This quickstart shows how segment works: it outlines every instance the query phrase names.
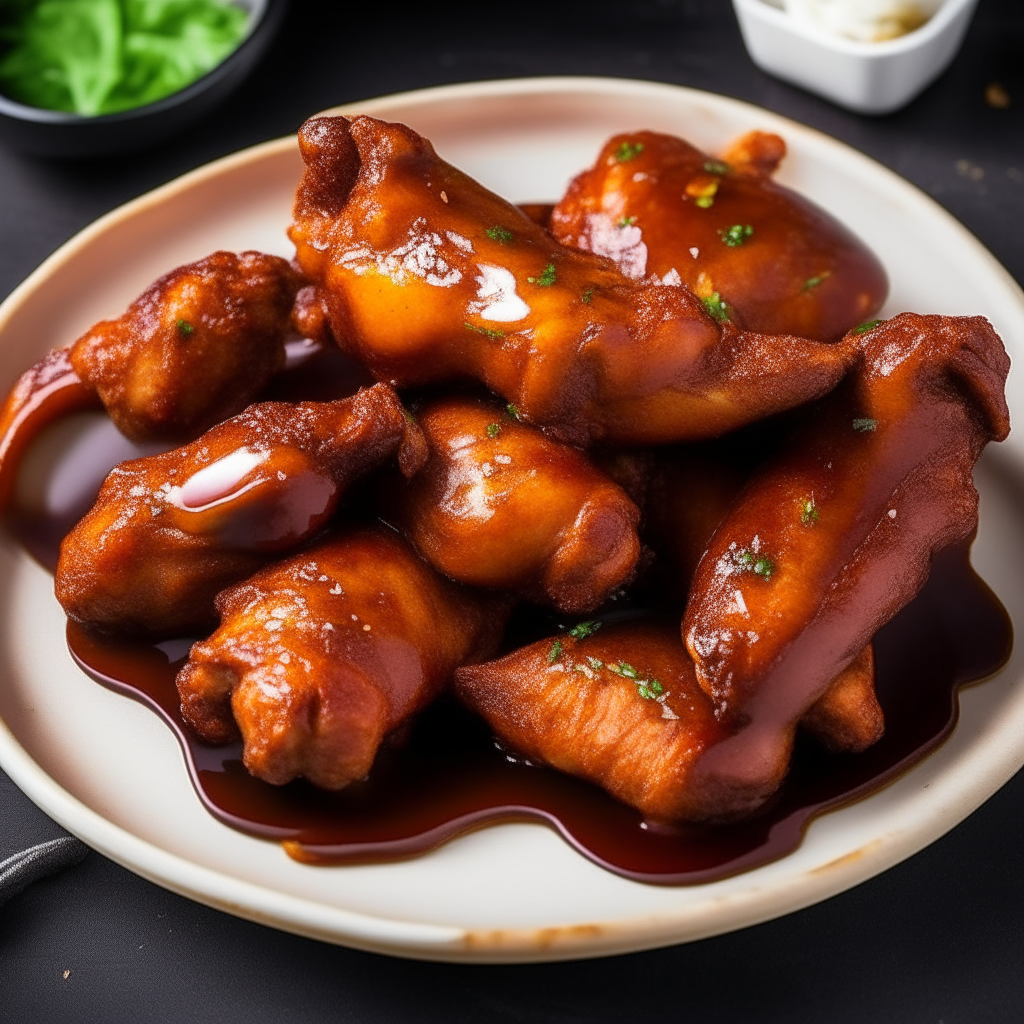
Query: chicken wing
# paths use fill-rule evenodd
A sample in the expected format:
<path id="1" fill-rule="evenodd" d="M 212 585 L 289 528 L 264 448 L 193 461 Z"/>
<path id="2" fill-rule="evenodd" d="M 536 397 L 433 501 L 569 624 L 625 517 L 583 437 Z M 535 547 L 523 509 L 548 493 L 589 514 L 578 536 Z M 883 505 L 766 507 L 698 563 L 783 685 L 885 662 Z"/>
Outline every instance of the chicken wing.
<path id="1" fill-rule="evenodd" d="M 583 445 L 601 439 L 627 444 L 710 437 L 824 394 L 838 382 L 856 353 L 850 338 L 831 346 L 793 337 L 772 337 L 740 331 L 721 302 L 700 300 L 685 288 L 632 282 L 610 260 L 559 245 L 528 216 L 437 157 L 429 143 L 407 127 L 367 118 L 319 117 L 306 122 L 298 136 L 306 169 L 297 193 L 291 234 L 299 266 L 316 288 L 334 338 L 378 377 L 400 386 L 465 377 L 482 381 L 558 439 Z"/>
<path id="2" fill-rule="evenodd" d="M 660 452 L 651 477 L 647 537 L 657 554 L 656 565 L 662 589 L 683 602 L 688 594 L 697 567 L 720 523 L 728 516 L 763 455 L 763 447 L 748 437 L 746 445 L 738 445 L 734 439 Z M 879 740 L 884 732 L 885 718 L 875 690 L 874 657 L 869 643 L 799 720 L 802 726 L 833 752 L 860 752 Z"/>
<path id="3" fill-rule="evenodd" d="M 245 766 L 255 777 L 280 785 L 300 776 L 325 789 L 338 789 L 367 776 L 383 738 L 433 699 L 458 665 L 489 655 L 498 643 L 505 620 L 503 598 L 486 598 L 446 581 L 422 562 L 401 538 L 380 526 L 332 537 L 222 592 L 216 600 L 222 624 L 210 638 L 194 645 L 177 681 L 185 720 L 203 740 L 220 745 L 242 734 Z"/>
<path id="4" fill-rule="evenodd" d="M 421 436 L 390 386 L 379 384 L 347 399 L 322 403 L 260 403 L 220 425 L 187 446 L 162 454 L 122 463 L 109 474 L 92 509 L 64 539 L 55 576 L 56 595 L 69 617 L 94 628 L 153 636 L 184 635 L 215 621 L 213 599 L 222 588 L 252 574 L 277 553 L 297 546 L 326 524 L 348 484 L 397 452 L 408 473 L 420 467 L 427 453 Z"/>
<path id="5" fill-rule="evenodd" d="M 237 254 L 219 251 L 199 261 L 176 268 L 145 290 L 119 319 L 98 323 L 72 345 L 70 361 L 82 382 L 97 391 L 109 415 L 124 435 L 135 441 L 190 441 L 212 426 L 247 407 L 285 362 L 285 340 L 300 278 L 285 259 L 252 251 Z"/>
<path id="6" fill-rule="evenodd" d="M 576 177 L 550 217 L 549 230 L 561 243 L 612 258 L 628 278 L 686 285 L 703 298 L 715 297 L 734 312 L 737 323 L 752 331 L 833 341 L 869 318 L 883 305 L 888 289 L 887 275 L 878 260 L 854 235 L 829 214 L 799 194 L 774 182 L 770 176 L 786 149 L 780 137 L 753 132 L 731 148 L 730 163 L 712 157 L 677 137 L 649 131 L 614 136 L 605 144 L 594 166 Z"/>
<path id="7" fill-rule="evenodd" d="M 715 533 L 695 575 L 682 629 L 701 686 L 712 699 L 720 719 L 734 723 L 737 731 L 701 761 L 698 782 L 738 812 L 757 807 L 778 784 L 787 766 L 794 723 L 887 621 L 918 592 L 927 578 L 932 554 L 973 534 L 977 521 L 977 497 L 971 470 L 987 441 L 1005 438 L 1010 426 L 1003 388 L 1010 363 L 1000 340 L 985 319 L 901 314 L 865 335 L 863 362 L 840 391 L 828 398 L 771 464 L 759 474 Z"/>
<path id="8" fill-rule="evenodd" d="M 398 525 L 430 564 L 453 579 L 480 586 L 511 590 L 569 613 L 596 609 L 613 589 L 627 581 L 641 549 L 636 530 L 640 512 L 622 490 L 576 450 L 550 439 L 489 402 L 455 397 L 433 402 L 416 415 L 431 452 L 426 467 L 403 486 L 395 487 L 387 504 L 387 517 Z"/>
<path id="9" fill-rule="evenodd" d="M 712 702 L 696 683 L 693 665 L 673 624 L 635 621 L 606 627 L 579 639 L 566 635 L 537 642 L 494 661 L 456 670 L 455 690 L 465 704 L 485 718 L 502 742 L 526 757 L 593 782 L 654 820 L 695 821 L 718 816 L 715 809 L 700 802 L 700 794 L 690 783 L 690 774 L 705 752 L 729 733 L 716 719 Z"/>

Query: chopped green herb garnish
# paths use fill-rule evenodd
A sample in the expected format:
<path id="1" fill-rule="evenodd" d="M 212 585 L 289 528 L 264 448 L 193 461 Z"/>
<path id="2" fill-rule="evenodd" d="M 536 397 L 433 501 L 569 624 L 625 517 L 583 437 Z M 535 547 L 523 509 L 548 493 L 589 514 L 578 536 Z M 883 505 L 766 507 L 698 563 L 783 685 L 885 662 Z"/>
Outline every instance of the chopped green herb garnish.
<path id="1" fill-rule="evenodd" d="M 861 335 L 869 332 L 884 322 L 882 319 L 875 319 L 862 324 L 853 329 L 852 333 L 859 335 Z"/>
<path id="2" fill-rule="evenodd" d="M 830 271 L 826 271 L 819 275 L 813 276 L 807 279 L 802 286 L 801 290 L 804 292 L 808 292 L 821 284 L 832 275 Z"/>
<path id="3" fill-rule="evenodd" d="M 513 403 L 506 404 L 506 413 L 513 419 L 517 421 L 521 419 L 517 405 Z"/>
<path id="4" fill-rule="evenodd" d="M 636 220 L 636 216 L 624 216 L 617 222 L 616 226 L 620 229 L 633 225 Z"/>
<path id="5" fill-rule="evenodd" d="M 810 525 L 819 520 L 819 512 L 813 498 L 809 498 L 802 501 L 801 516 L 801 522 L 805 525 Z"/>
<path id="6" fill-rule="evenodd" d="M 529 283 L 535 284 L 541 287 L 548 287 L 554 284 L 556 280 L 556 269 L 554 263 L 549 263 L 538 277 L 528 277 Z"/>
<path id="7" fill-rule="evenodd" d="M 581 301 L 585 304 L 590 304 L 595 290 L 595 287 L 589 287 L 581 294 Z"/>
<path id="8" fill-rule="evenodd" d="M 179 318 L 176 323 L 177 330 L 181 336 L 186 338 L 191 336 L 195 331 L 194 326 L 187 321 L 181 318 Z"/>
<path id="9" fill-rule="evenodd" d="M 614 155 L 615 162 L 627 162 L 639 156 L 644 151 L 644 143 L 624 141 L 617 148 Z"/>
<path id="10" fill-rule="evenodd" d="M 764 579 L 768 579 L 774 574 L 775 568 L 774 562 L 767 556 L 758 554 L 746 549 L 741 549 L 733 553 L 733 562 L 743 571 L 749 571 Z"/>
<path id="11" fill-rule="evenodd" d="M 736 224 L 726 229 L 722 229 L 719 234 L 723 242 L 730 247 L 736 247 L 742 245 L 745 240 L 753 234 L 753 229 L 751 225 L 744 225 Z"/>
<path id="12" fill-rule="evenodd" d="M 663 692 L 663 685 L 656 679 L 646 679 L 637 682 L 637 689 L 640 696 L 645 699 L 657 700 Z"/>
<path id="13" fill-rule="evenodd" d="M 706 209 L 710 208 L 714 202 L 714 195 L 703 195 L 695 198 L 695 203 L 699 208 Z"/>
<path id="14" fill-rule="evenodd" d="M 500 225 L 496 225 L 485 230 L 487 237 L 502 244 L 508 244 L 513 240 L 514 236 L 512 231 Z"/>
<path id="15" fill-rule="evenodd" d="M 547 660 L 550 665 L 562 657 L 562 645 L 560 640 L 556 640 L 553 644 L 548 654 Z"/>
<path id="16" fill-rule="evenodd" d="M 586 621 L 578 624 L 570 630 L 568 635 L 578 640 L 583 639 L 592 635 L 600 629 L 602 624 L 600 621 Z"/>
<path id="17" fill-rule="evenodd" d="M 468 329 L 481 334 L 493 340 L 505 338 L 504 332 L 478 326 L 468 322 L 464 322 L 464 326 Z"/>
<path id="18" fill-rule="evenodd" d="M 853 430 L 860 432 L 872 432 L 876 430 L 877 426 L 877 420 L 870 418 L 855 418 L 852 422 Z"/>
<path id="19" fill-rule="evenodd" d="M 489 438 L 494 438 L 501 432 L 501 425 L 497 422 L 489 424 L 486 428 L 486 433 Z"/>
<path id="20" fill-rule="evenodd" d="M 606 666 L 609 670 L 623 677 L 636 680 L 640 675 L 635 668 L 628 663 L 621 661 L 617 663 L 610 663 Z"/>
<path id="21" fill-rule="evenodd" d="M 587 657 L 586 661 L 591 669 L 597 670 L 603 667 L 603 662 L 596 658 L 592 657 Z"/>
<path id="22" fill-rule="evenodd" d="M 703 165 L 703 169 L 708 173 L 718 175 L 726 175 L 729 171 L 729 166 L 722 161 L 714 160 L 708 160 Z"/>
<path id="23" fill-rule="evenodd" d="M 728 304 L 722 300 L 720 293 L 716 291 L 710 295 L 703 298 L 702 301 L 708 313 L 718 322 L 723 322 L 729 319 Z"/>
<path id="24" fill-rule="evenodd" d="M 407 409 L 403 407 L 402 409 L 402 413 L 407 422 L 412 423 L 416 423 L 415 418 L 412 412 Z"/>

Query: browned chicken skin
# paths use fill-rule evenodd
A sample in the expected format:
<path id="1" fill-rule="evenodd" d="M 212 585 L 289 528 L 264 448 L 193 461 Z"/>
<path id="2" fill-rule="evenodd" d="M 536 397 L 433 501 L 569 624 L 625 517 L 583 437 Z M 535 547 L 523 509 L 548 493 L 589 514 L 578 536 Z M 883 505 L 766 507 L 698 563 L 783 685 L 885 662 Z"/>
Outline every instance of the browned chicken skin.
<path id="1" fill-rule="evenodd" d="M 367 776 L 383 738 L 434 698 L 459 664 L 489 655 L 499 641 L 505 618 L 501 599 L 485 598 L 444 580 L 419 559 L 403 539 L 378 526 L 330 538 L 222 592 L 216 601 L 222 625 L 210 638 L 195 645 L 177 680 L 185 721 L 206 741 L 221 744 L 242 733 L 245 765 L 254 776 L 279 785 L 301 776 L 323 788 L 338 789 Z"/>
<path id="2" fill-rule="evenodd" d="M 302 271 L 317 288 L 335 339 L 378 377 L 399 386 L 464 377 L 476 378 L 517 406 L 522 416 L 560 439 L 583 445 L 601 439 L 621 443 L 656 443 L 713 436 L 822 395 L 835 386 L 855 355 L 854 344 L 824 345 L 802 339 L 745 333 L 684 288 L 632 282 L 609 260 L 559 245 L 525 214 L 437 157 L 429 143 L 409 128 L 368 118 L 318 117 L 304 124 L 298 138 L 306 169 L 296 197 L 291 235 Z"/>
<path id="3" fill-rule="evenodd" d="M 299 277 L 285 259 L 251 251 L 238 254 L 219 251 L 199 261 L 176 268 L 145 290 L 119 319 L 97 323 L 72 346 L 70 360 L 81 381 L 96 390 L 112 420 L 124 435 L 135 441 L 190 441 L 212 426 L 247 407 L 285 362 L 285 342 Z"/>
<path id="4" fill-rule="evenodd" d="M 692 770 L 704 752 L 727 734 L 727 729 L 716 720 L 713 705 L 696 682 L 693 665 L 673 624 L 637 622 L 606 626 L 580 641 L 567 635 L 544 640 L 487 663 L 457 670 L 454 687 L 465 704 L 484 717 L 505 744 L 532 759 L 593 782 L 655 820 L 699 820 L 718 815 L 694 799 L 698 794 L 689 782 Z"/>
<path id="5" fill-rule="evenodd" d="M 723 441 L 659 451 L 649 484 L 647 537 L 657 552 L 660 583 L 663 591 L 685 601 L 697 567 L 719 525 L 726 519 L 755 470 L 762 447 L 747 437 L 742 458 L 735 442 Z M 839 673 L 816 703 L 800 718 L 800 724 L 833 752 L 860 752 L 879 740 L 884 732 L 884 714 L 875 692 L 873 651 L 869 643 L 846 669 Z"/>
<path id="6" fill-rule="evenodd" d="M 716 296 L 734 313 L 735 322 L 752 331 L 832 341 L 873 315 L 881 306 L 889 289 L 885 271 L 870 251 L 833 217 L 800 195 L 772 181 L 770 175 L 786 150 L 781 138 L 756 132 L 736 142 L 728 154 L 729 163 L 710 157 L 683 140 L 669 135 L 643 131 L 613 137 L 606 143 L 593 167 L 578 175 L 551 215 L 549 229 L 560 242 L 614 259 L 625 275 L 635 280 L 685 284 L 702 298 Z"/>
<path id="7" fill-rule="evenodd" d="M 696 666 L 698 682 L 713 700 L 719 718 L 734 724 L 735 733 L 704 757 L 693 781 L 736 814 L 754 809 L 779 785 L 787 767 L 794 724 L 882 625 L 915 596 L 926 580 L 932 554 L 972 534 L 977 524 L 977 497 L 971 470 L 986 442 L 1004 438 L 1010 428 L 1003 390 L 1009 362 L 999 338 L 984 319 L 902 314 L 865 335 L 863 362 L 842 389 L 827 400 L 771 464 L 756 476 L 714 535 L 694 577 L 682 632 Z"/>
<path id="8" fill-rule="evenodd" d="M 214 621 L 213 599 L 221 589 L 253 573 L 273 557 L 309 538 L 327 522 L 347 485 L 397 452 L 406 472 L 414 472 L 427 456 L 423 440 L 391 388 L 380 383 L 347 399 L 322 403 L 260 403 L 220 425 L 187 446 L 163 454 L 121 463 L 108 477 L 93 508 L 63 541 L 55 578 L 56 595 L 70 617 L 94 628 L 154 636 L 181 635 Z"/>
<path id="9" fill-rule="evenodd" d="M 512 590 L 566 612 L 584 612 L 598 607 L 612 590 L 629 580 L 641 548 L 636 530 L 640 512 L 623 491 L 576 450 L 552 440 L 487 401 L 456 397 L 436 400 L 416 415 L 431 452 L 424 470 L 390 494 L 387 513 L 430 564 L 453 579 L 480 586 Z"/>

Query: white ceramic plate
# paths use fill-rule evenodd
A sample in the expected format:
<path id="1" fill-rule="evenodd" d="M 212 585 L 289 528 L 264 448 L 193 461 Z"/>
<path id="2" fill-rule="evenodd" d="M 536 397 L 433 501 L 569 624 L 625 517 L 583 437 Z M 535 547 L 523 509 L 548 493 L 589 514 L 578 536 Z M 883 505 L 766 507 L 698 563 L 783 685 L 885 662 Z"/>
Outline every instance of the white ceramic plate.
<path id="1" fill-rule="evenodd" d="M 102 853 L 163 886 L 231 913 L 316 938 L 404 956 L 456 961 L 528 961 L 603 955 L 692 940 L 769 919 L 838 893 L 908 857 L 961 821 L 1024 764 L 1024 652 L 1018 651 L 1000 676 L 963 694 L 960 724 L 945 746 L 886 790 L 813 823 L 800 849 L 777 862 L 712 885 L 669 888 L 632 883 L 592 865 L 542 825 L 502 825 L 469 835 L 417 860 L 391 865 L 321 868 L 294 863 L 274 844 L 250 838 L 216 822 L 193 795 L 174 736 L 152 712 L 95 684 L 74 667 L 64 647 L 64 618 L 52 595 L 51 578 L 6 541 L 0 549 L 0 763 L 20 787 L 51 816 Z M 752 127 L 778 131 L 791 147 L 780 177 L 838 215 L 882 257 L 894 284 L 885 314 L 906 310 L 989 316 L 1015 356 L 1024 340 L 1024 295 L 995 259 L 941 207 L 878 163 L 819 133 L 738 101 L 673 86 L 605 79 L 542 79 L 446 87 L 355 104 L 344 109 L 407 122 L 432 140 L 441 154 L 514 202 L 555 198 L 613 132 L 646 128 L 678 133 L 713 151 Z M 198 170 L 111 213 L 62 247 L 0 306 L 0 386 L 5 387 L 43 351 L 72 339 L 97 319 L 117 314 L 146 284 L 169 268 L 222 247 L 290 254 L 284 231 L 301 166 L 293 138 L 253 148 Z M 984 501 L 974 562 L 1018 621 L 1024 621 L 1024 434 L 985 457 L 978 476 Z M 1010 376 L 1010 404 L 1015 413 L 1024 408 L 1019 376 Z"/>

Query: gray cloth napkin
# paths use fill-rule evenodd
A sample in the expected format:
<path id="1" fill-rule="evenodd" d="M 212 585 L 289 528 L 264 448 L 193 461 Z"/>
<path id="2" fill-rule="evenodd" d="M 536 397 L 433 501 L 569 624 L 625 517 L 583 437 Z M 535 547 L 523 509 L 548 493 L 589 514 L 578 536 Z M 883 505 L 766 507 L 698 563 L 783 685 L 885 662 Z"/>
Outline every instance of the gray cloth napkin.
<path id="1" fill-rule="evenodd" d="M 66 836 L 37 844 L 15 854 L 0 862 L 0 905 L 19 893 L 32 883 L 39 879 L 58 872 L 81 862 L 89 851 L 87 846 L 74 837 Z"/>

